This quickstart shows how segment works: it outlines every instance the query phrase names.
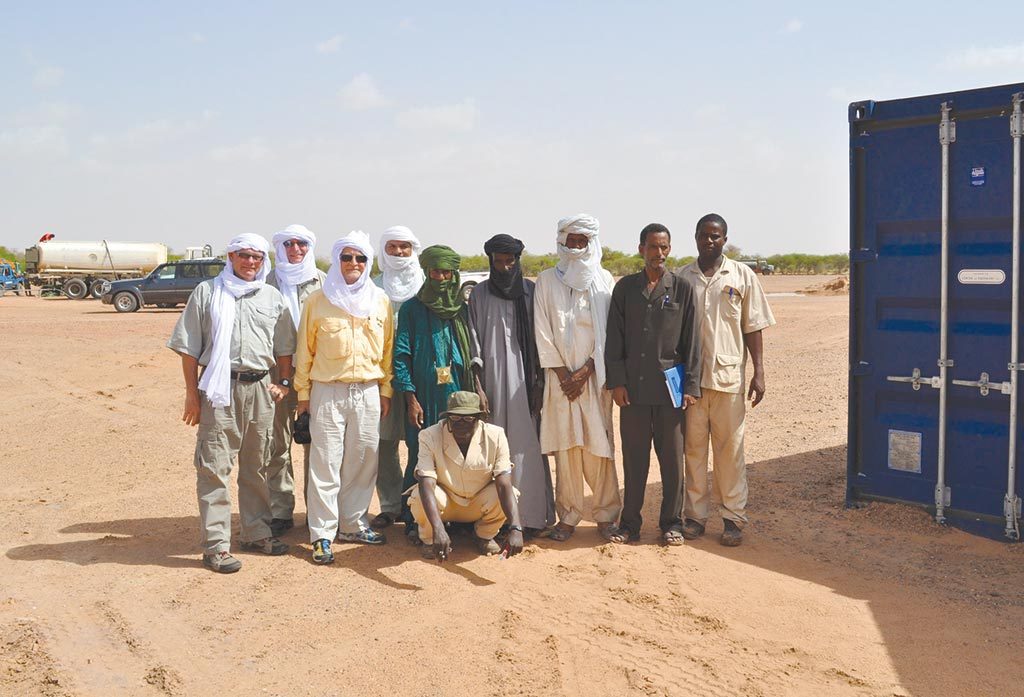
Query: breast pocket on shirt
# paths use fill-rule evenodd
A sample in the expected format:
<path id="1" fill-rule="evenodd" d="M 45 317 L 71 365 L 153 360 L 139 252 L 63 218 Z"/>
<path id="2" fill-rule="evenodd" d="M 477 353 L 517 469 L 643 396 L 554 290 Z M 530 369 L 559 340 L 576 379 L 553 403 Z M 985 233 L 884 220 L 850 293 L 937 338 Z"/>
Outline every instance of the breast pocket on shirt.
<path id="1" fill-rule="evenodd" d="M 322 354 L 326 359 L 338 359 L 350 356 L 352 349 L 350 331 L 346 323 L 339 319 L 327 318 L 320 321 L 317 334 L 317 352 Z"/>
<path id="2" fill-rule="evenodd" d="M 382 357 L 384 346 L 384 333 L 385 317 L 371 316 L 362 323 L 362 331 L 372 355 L 367 358 L 379 361 Z"/>
<path id="3" fill-rule="evenodd" d="M 720 304 L 723 316 L 728 320 L 733 321 L 738 321 L 740 317 L 742 308 L 742 297 L 739 291 L 735 287 L 727 286 L 722 289 L 722 299 Z"/>
<path id="4" fill-rule="evenodd" d="M 273 346 L 274 331 L 279 317 L 278 313 L 273 309 L 256 306 L 254 306 L 251 315 L 253 328 L 260 342 L 266 342 L 267 345 Z"/>
<path id="5" fill-rule="evenodd" d="M 713 379 L 717 387 L 724 390 L 740 387 L 741 379 L 741 375 L 742 355 L 719 354 L 715 356 L 715 364 L 713 367 Z"/>

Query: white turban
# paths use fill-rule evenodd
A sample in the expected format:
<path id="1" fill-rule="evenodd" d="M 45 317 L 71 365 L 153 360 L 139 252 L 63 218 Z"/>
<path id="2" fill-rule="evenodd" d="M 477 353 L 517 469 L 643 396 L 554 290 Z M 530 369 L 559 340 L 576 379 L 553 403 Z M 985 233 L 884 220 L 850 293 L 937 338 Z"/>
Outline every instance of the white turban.
<path id="1" fill-rule="evenodd" d="M 316 242 L 315 234 L 302 225 L 294 224 L 273 235 L 272 242 L 275 249 L 277 264 L 275 270 L 278 287 L 290 310 L 297 331 L 301 317 L 297 286 L 316 277 L 317 273 L 314 250 Z M 287 251 L 283 243 L 293 239 L 298 239 L 307 242 L 309 246 L 303 260 L 297 264 L 288 262 Z"/>
<path id="2" fill-rule="evenodd" d="M 577 291 L 590 291 L 590 305 L 595 336 L 594 362 L 598 385 L 605 386 L 604 350 L 612 289 L 606 273 L 601 266 L 602 252 L 599 239 L 599 220 L 585 214 L 578 214 L 558 221 L 557 250 L 559 260 L 556 266 L 556 275 L 564 284 Z M 568 234 L 580 234 L 588 237 L 588 246 L 583 249 L 571 249 L 565 246 Z"/>
<path id="3" fill-rule="evenodd" d="M 425 279 L 425 274 L 419 263 L 418 257 L 423 246 L 409 228 L 402 226 L 395 226 L 387 229 L 380 238 L 378 264 L 382 273 L 382 285 L 390 300 L 396 303 L 402 303 L 417 294 Z M 413 252 L 410 257 L 400 257 L 387 254 L 386 249 L 388 241 L 402 241 L 411 243 Z"/>
<path id="4" fill-rule="evenodd" d="M 361 231 L 353 231 L 333 244 L 331 255 L 332 264 L 327 274 L 323 289 L 324 294 L 333 305 L 357 318 L 368 318 L 378 297 L 383 296 L 383 291 L 370 281 L 370 273 L 373 263 L 373 250 L 368 236 Z M 341 272 L 340 255 L 345 247 L 355 248 L 368 258 L 362 274 L 354 283 L 348 285 Z"/>
<path id="5" fill-rule="evenodd" d="M 211 306 L 212 345 L 210 359 L 199 383 L 200 390 L 204 391 L 214 407 L 225 407 L 231 405 L 231 390 L 230 379 L 231 361 L 230 357 L 231 335 L 235 325 L 236 299 L 262 287 L 270 272 L 272 264 L 269 258 L 269 245 L 263 237 L 246 233 L 233 238 L 226 247 L 227 252 L 250 250 L 262 253 L 264 258 L 262 266 L 253 281 L 246 281 L 236 276 L 230 259 L 218 276 L 214 279 Z"/>

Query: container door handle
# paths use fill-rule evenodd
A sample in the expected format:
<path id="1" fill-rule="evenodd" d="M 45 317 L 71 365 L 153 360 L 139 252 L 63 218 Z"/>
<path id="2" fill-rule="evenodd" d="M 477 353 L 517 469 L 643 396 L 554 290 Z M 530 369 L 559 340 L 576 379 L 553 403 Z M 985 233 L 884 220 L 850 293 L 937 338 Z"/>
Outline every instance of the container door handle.
<path id="1" fill-rule="evenodd" d="M 982 396 L 987 396 L 992 389 L 998 390 L 1000 394 L 1008 395 L 1011 394 L 1011 382 L 990 382 L 988 372 L 982 372 L 979 379 L 975 381 L 961 380 L 952 380 L 953 385 L 957 385 L 978 388 Z"/>
<path id="2" fill-rule="evenodd" d="M 939 389 L 941 386 L 941 378 L 937 376 L 931 377 L 922 377 L 921 372 L 919 368 L 914 368 L 911 376 L 886 376 L 887 381 L 894 382 L 911 383 L 912 387 L 915 391 L 920 390 L 922 384 L 930 385 L 932 388 Z"/>

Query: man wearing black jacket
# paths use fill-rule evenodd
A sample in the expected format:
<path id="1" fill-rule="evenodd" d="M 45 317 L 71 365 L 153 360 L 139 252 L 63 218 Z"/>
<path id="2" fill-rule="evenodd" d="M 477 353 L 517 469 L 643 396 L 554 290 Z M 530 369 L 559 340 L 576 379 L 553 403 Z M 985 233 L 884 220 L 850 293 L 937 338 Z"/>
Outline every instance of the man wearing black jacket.
<path id="1" fill-rule="evenodd" d="M 688 281 L 667 269 L 665 265 L 671 250 L 671 234 L 664 225 L 653 223 L 641 230 L 639 249 L 645 264 L 643 271 L 621 278 L 613 290 L 609 315 L 606 349 L 607 386 L 619 408 L 625 490 L 620 526 L 632 542 L 638 540 L 642 522 L 641 515 L 648 475 L 652 440 L 660 465 L 663 495 L 659 521 L 663 541 L 670 545 L 683 545 L 681 510 L 683 499 L 684 449 L 684 409 L 700 397 L 700 349 L 692 287 Z M 680 364 L 686 368 L 682 408 L 674 407 L 666 382 L 664 371 Z"/>

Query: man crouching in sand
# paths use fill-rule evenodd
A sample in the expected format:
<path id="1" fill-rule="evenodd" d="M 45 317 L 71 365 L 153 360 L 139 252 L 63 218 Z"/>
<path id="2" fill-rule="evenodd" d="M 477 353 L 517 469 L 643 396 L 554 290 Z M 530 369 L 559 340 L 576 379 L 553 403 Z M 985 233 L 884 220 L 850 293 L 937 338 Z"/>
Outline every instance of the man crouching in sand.
<path id="1" fill-rule="evenodd" d="M 507 519 L 510 523 L 506 551 L 511 557 L 523 550 L 523 533 L 517 505 L 517 493 L 512 485 L 512 464 L 506 435 L 500 427 L 482 422 L 483 411 L 479 395 L 459 390 L 450 396 L 440 422 L 419 433 L 419 455 L 414 474 L 419 483 L 410 492 L 409 505 L 419 531 L 424 558 L 446 561 L 453 545 L 443 523 L 450 522 L 473 523 L 478 551 L 486 556 L 502 552 L 494 538 Z"/>

